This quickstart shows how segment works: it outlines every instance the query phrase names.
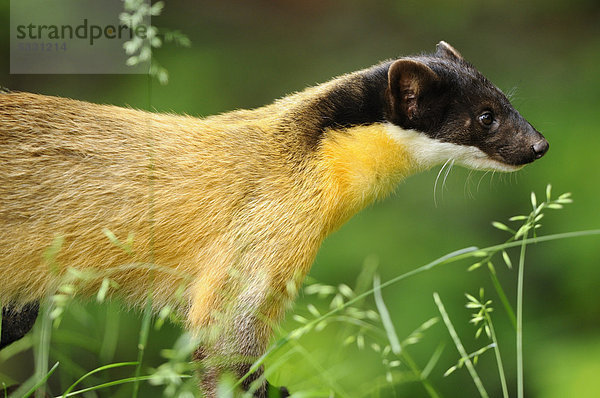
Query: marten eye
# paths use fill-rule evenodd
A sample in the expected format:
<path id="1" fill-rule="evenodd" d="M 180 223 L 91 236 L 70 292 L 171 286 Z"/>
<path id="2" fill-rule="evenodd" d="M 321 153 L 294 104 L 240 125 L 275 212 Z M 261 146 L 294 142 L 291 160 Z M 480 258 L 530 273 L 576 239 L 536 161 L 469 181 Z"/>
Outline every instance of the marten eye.
<path id="1" fill-rule="evenodd" d="M 492 112 L 490 111 L 485 111 L 479 116 L 479 120 L 483 126 L 488 127 L 489 127 L 493 124 L 494 120 L 494 116 Z"/>

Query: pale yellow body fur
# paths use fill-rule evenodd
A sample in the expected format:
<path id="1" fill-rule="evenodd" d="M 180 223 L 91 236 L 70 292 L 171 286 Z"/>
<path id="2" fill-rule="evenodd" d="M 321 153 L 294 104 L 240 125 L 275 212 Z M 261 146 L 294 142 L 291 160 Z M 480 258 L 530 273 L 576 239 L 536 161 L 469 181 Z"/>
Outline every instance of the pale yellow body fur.
<path id="1" fill-rule="evenodd" d="M 264 274 L 262 285 L 266 291 L 286 288 L 291 280 L 302 281 L 324 237 L 368 203 L 390 191 L 397 181 L 417 167 L 401 143 L 389 136 L 383 124 L 327 131 L 318 149 L 303 159 L 293 159 L 281 137 L 276 137 L 279 113 L 289 112 L 292 97 L 253 111 L 240 111 L 204 119 L 152 113 L 51 97 L 17 93 L 0 96 L 0 239 L 0 302 L 39 300 L 58 286 L 62 272 L 52 272 L 42 255 L 57 234 L 65 239 L 56 261 L 61 266 L 106 271 L 121 287 L 117 290 L 129 300 L 140 304 L 151 288 L 156 305 L 162 305 L 174 297 L 173 288 L 188 280 L 187 295 L 190 326 L 200 326 L 209 320 L 210 313 L 232 270 L 247 276 Z M 124 241 L 129 233 L 134 233 L 133 257 L 114 245 L 102 231 L 105 227 Z M 154 280 L 149 269 L 154 263 L 158 268 Z M 298 103 L 310 93 L 296 94 Z"/>

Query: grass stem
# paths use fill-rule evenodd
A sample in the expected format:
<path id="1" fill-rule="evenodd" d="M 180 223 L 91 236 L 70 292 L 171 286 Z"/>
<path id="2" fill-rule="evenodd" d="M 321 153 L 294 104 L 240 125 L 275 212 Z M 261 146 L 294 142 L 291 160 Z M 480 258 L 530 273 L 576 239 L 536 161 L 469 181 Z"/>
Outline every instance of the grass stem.
<path id="1" fill-rule="evenodd" d="M 498 279 L 497 275 L 494 271 L 490 270 L 490 276 L 492 280 L 492 283 L 509 318 L 514 329 L 516 330 L 517 326 L 516 317 L 511 305 Z"/>
<path id="2" fill-rule="evenodd" d="M 433 296 L 445 324 L 460 354 L 462 359 L 470 374 L 482 398 L 488 398 L 489 396 L 482 383 L 461 341 L 449 317 L 437 292 L 434 292 Z"/>
<path id="3" fill-rule="evenodd" d="M 492 341 L 494 342 L 494 350 L 496 358 L 502 389 L 503 394 L 503 398 L 509 398 L 508 389 L 502 360 L 498 342 L 490 315 L 487 312 L 485 315 L 487 323 L 489 327 Z"/>
<path id="4" fill-rule="evenodd" d="M 521 245 L 518 274 L 517 297 L 517 321 L 516 338 L 517 360 L 517 398 L 523 398 L 524 396 L 523 358 L 523 337 L 522 333 L 523 325 L 523 292 L 524 266 L 525 254 L 527 243 L 527 233 L 525 233 Z"/>

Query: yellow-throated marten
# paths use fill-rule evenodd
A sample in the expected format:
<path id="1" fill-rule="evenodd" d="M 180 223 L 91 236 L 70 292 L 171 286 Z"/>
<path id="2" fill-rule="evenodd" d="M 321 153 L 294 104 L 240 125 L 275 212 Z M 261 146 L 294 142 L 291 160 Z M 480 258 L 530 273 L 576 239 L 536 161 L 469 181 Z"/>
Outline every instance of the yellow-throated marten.
<path id="1" fill-rule="evenodd" d="M 439 42 L 436 53 L 387 61 L 289 96 L 256 110 L 242 110 L 205 118 L 159 114 L 27 93 L 0 93 L 0 301 L 3 305 L 2 346 L 24 335 L 37 312 L 37 302 L 58 289 L 69 267 L 100 276 L 77 287 L 82 294 L 94 292 L 106 276 L 118 283 L 115 293 L 131 304 L 141 304 L 151 291 L 155 308 L 173 304 L 186 316 L 188 326 L 203 338 L 195 357 L 205 364 L 201 384 L 205 395 L 214 397 L 217 377 L 227 370 L 241 376 L 265 349 L 273 328 L 305 276 L 323 239 L 366 205 L 386 195 L 406 176 L 450 160 L 474 169 L 514 171 L 544 155 L 549 143 L 513 108 L 506 97 L 446 42 Z M 45 252 L 58 235 L 63 242 L 51 265 Z M 127 251 L 107 237 L 106 229 L 122 241 L 133 235 L 132 245 Z M 255 395 L 266 396 L 266 382 Z M 174 292 L 183 285 L 182 301 Z"/>

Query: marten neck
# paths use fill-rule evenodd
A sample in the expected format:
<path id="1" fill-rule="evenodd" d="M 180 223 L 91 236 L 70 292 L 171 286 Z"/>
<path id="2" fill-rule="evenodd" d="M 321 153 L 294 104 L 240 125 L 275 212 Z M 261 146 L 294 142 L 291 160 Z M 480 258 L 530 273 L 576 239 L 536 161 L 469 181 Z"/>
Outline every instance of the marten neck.
<path id="1" fill-rule="evenodd" d="M 311 153 L 318 148 L 321 141 L 326 138 L 326 132 L 331 129 L 343 129 L 385 122 L 386 107 L 386 92 L 388 84 L 388 71 L 390 62 L 386 62 L 367 69 L 342 76 L 328 82 L 305 90 L 277 101 L 281 114 L 281 125 L 291 137 L 283 137 L 287 141 L 291 141 L 294 148 L 298 145 L 301 152 Z"/>
<path id="2" fill-rule="evenodd" d="M 330 128 L 347 128 L 381 122 L 385 121 L 386 106 L 386 93 L 388 85 L 388 72 L 390 63 L 383 63 L 361 71 L 342 77 L 331 82 L 331 87 L 316 103 L 315 107 L 321 123 L 319 127 L 322 132 Z"/>
<path id="3" fill-rule="evenodd" d="M 374 201 L 382 198 L 392 192 L 397 184 L 408 176 L 430 166 L 421 160 L 415 149 L 418 144 L 420 134 L 400 129 L 387 123 L 376 123 L 369 125 L 352 127 L 344 129 L 328 129 L 317 152 L 319 168 L 323 176 L 323 191 L 327 197 L 326 202 L 331 204 L 332 216 L 331 227 L 336 228 L 363 208 Z"/>
<path id="4" fill-rule="evenodd" d="M 381 64 L 370 69 L 339 78 L 316 88 L 311 94 L 316 95 L 306 115 L 316 118 L 312 126 L 315 130 L 313 137 L 316 141 L 314 151 L 319 170 L 324 177 L 322 185 L 331 214 L 330 228 L 336 228 L 367 205 L 390 194 L 397 184 L 409 175 L 441 163 L 451 154 L 447 144 L 439 142 L 413 130 L 404 129 L 386 121 L 386 93 L 388 64 Z"/>

